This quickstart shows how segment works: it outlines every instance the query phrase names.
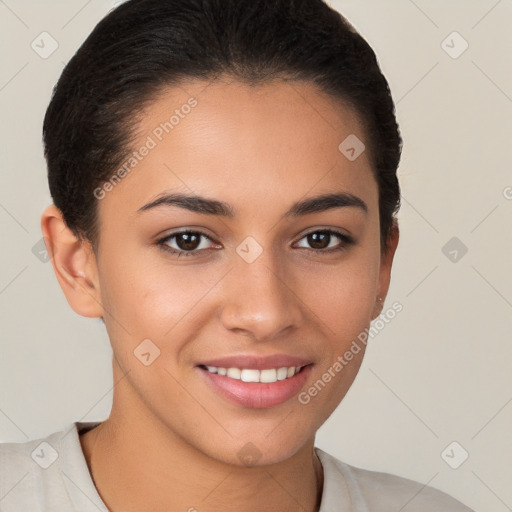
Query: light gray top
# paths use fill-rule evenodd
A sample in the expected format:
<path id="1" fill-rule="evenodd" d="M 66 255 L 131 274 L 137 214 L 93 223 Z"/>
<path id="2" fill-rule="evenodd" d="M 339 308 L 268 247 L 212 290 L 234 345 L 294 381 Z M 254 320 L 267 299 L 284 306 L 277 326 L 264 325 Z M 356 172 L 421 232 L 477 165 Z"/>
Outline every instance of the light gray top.
<path id="1" fill-rule="evenodd" d="M 110 512 L 98 494 L 87 466 L 78 435 L 80 431 L 94 427 L 97 422 L 74 422 L 65 429 L 43 438 L 20 443 L 0 443 L 0 512 Z M 475 512 L 443 492 L 416 482 L 390 474 L 365 470 L 346 464 L 320 449 L 315 448 L 323 467 L 324 483 L 320 512 Z"/>

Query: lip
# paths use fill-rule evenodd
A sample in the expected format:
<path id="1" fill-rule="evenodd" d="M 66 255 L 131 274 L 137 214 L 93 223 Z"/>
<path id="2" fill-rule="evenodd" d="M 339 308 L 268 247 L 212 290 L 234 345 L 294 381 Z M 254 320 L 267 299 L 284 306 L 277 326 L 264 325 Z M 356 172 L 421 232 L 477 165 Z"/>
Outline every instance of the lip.
<path id="1" fill-rule="evenodd" d="M 299 393 L 304 386 L 312 369 L 313 364 L 298 358 L 280 355 L 263 358 L 256 358 L 249 356 L 224 358 L 206 361 L 196 368 L 204 378 L 207 385 L 216 393 L 231 403 L 244 407 L 258 409 L 271 408 L 286 402 Z M 202 366 L 233 367 L 237 368 L 260 369 L 296 366 L 302 366 L 301 370 L 292 377 L 271 383 L 246 382 L 210 372 Z"/>
<path id="2" fill-rule="evenodd" d="M 243 355 L 235 356 L 229 356 L 222 358 L 213 359 L 205 361 L 201 361 L 197 366 L 212 366 L 224 368 L 256 369 L 259 370 L 274 368 L 297 366 L 305 366 L 312 363 L 310 360 L 308 360 L 284 354 L 272 354 L 274 355 L 262 356 Z"/>

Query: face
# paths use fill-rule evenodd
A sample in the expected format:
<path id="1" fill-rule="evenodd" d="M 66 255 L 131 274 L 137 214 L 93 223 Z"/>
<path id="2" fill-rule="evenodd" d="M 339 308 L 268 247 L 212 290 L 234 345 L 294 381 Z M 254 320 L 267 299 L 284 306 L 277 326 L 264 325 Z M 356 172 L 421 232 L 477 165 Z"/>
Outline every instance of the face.
<path id="1" fill-rule="evenodd" d="M 366 149 L 354 161 L 337 148 L 350 134 L 365 142 L 364 128 L 354 110 L 324 95 L 311 84 L 275 82 L 254 88 L 234 81 L 188 82 L 184 88 L 167 89 L 146 108 L 131 150 L 136 151 L 114 184 L 97 191 L 100 223 L 100 239 L 96 263 L 102 312 L 117 362 L 127 374 L 124 396 L 115 396 L 113 401 L 127 419 L 149 417 L 192 447 L 213 458 L 238 465 L 248 455 L 262 464 L 285 460 L 309 442 L 349 389 L 362 362 L 364 343 L 348 362 L 344 355 L 378 311 L 377 295 L 386 296 L 390 263 L 381 255 L 377 188 Z"/>

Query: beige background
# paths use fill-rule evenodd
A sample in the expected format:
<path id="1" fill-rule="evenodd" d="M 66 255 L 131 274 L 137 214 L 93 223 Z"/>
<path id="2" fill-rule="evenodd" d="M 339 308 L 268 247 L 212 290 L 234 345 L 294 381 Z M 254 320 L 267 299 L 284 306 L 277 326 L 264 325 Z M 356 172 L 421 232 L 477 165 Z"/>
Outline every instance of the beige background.
<path id="1" fill-rule="evenodd" d="M 402 235 L 386 307 L 399 300 L 404 310 L 371 341 L 360 375 L 344 401 L 318 434 L 316 445 L 351 464 L 401 475 L 440 488 L 478 510 L 492 512 L 512 511 L 512 377 L 512 271 L 512 170 L 510 160 L 512 125 L 512 2 L 504 0 L 387 0 L 331 0 L 331 5 L 343 12 L 374 48 L 392 88 L 405 145 L 399 172 L 403 191 L 403 205 L 399 217 Z M 0 441 L 22 441 L 47 435 L 77 420 L 104 419 L 110 410 L 112 382 L 108 339 L 100 320 L 78 317 L 67 304 L 49 264 L 39 260 L 31 250 L 41 240 L 40 213 L 50 202 L 41 142 L 41 123 L 52 89 L 63 67 L 102 16 L 116 3 L 103 0 L 29 1 L 4 0 L 0 2 L 0 101 L 1 109 L 0 224 L 2 243 L 0 270 L 1 357 L 0 362 Z M 43 30 L 59 43 L 55 52 L 44 60 L 30 46 Z M 465 449 L 470 457 L 457 469 L 452 469 L 440 455 L 453 440 L 459 444 L 447 459 L 454 465 Z M 442 248 L 454 236 L 459 247 Z M 469 250 L 461 258 L 460 244 Z M 465 41 L 470 45 L 459 57 Z"/>

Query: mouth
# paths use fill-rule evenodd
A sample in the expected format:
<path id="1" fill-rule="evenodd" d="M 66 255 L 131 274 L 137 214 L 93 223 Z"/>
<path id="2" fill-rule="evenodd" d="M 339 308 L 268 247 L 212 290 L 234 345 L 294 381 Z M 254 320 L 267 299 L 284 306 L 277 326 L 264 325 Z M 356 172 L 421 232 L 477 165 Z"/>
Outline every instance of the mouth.
<path id="1" fill-rule="evenodd" d="M 263 358 L 243 357 L 218 360 L 200 364 L 196 366 L 209 388 L 217 395 L 236 405 L 255 409 L 270 408 L 284 403 L 289 400 L 299 392 L 304 385 L 313 367 L 313 363 L 301 359 L 281 356 Z"/>
<path id="2" fill-rule="evenodd" d="M 282 381 L 292 377 L 301 371 L 304 366 L 296 366 L 262 369 L 263 370 L 255 369 L 230 367 L 230 368 L 200 365 L 201 368 L 213 374 L 217 374 L 231 379 L 240 380 L 244 382 L 267 383 L 274 383 L 278 381 Z"/>

